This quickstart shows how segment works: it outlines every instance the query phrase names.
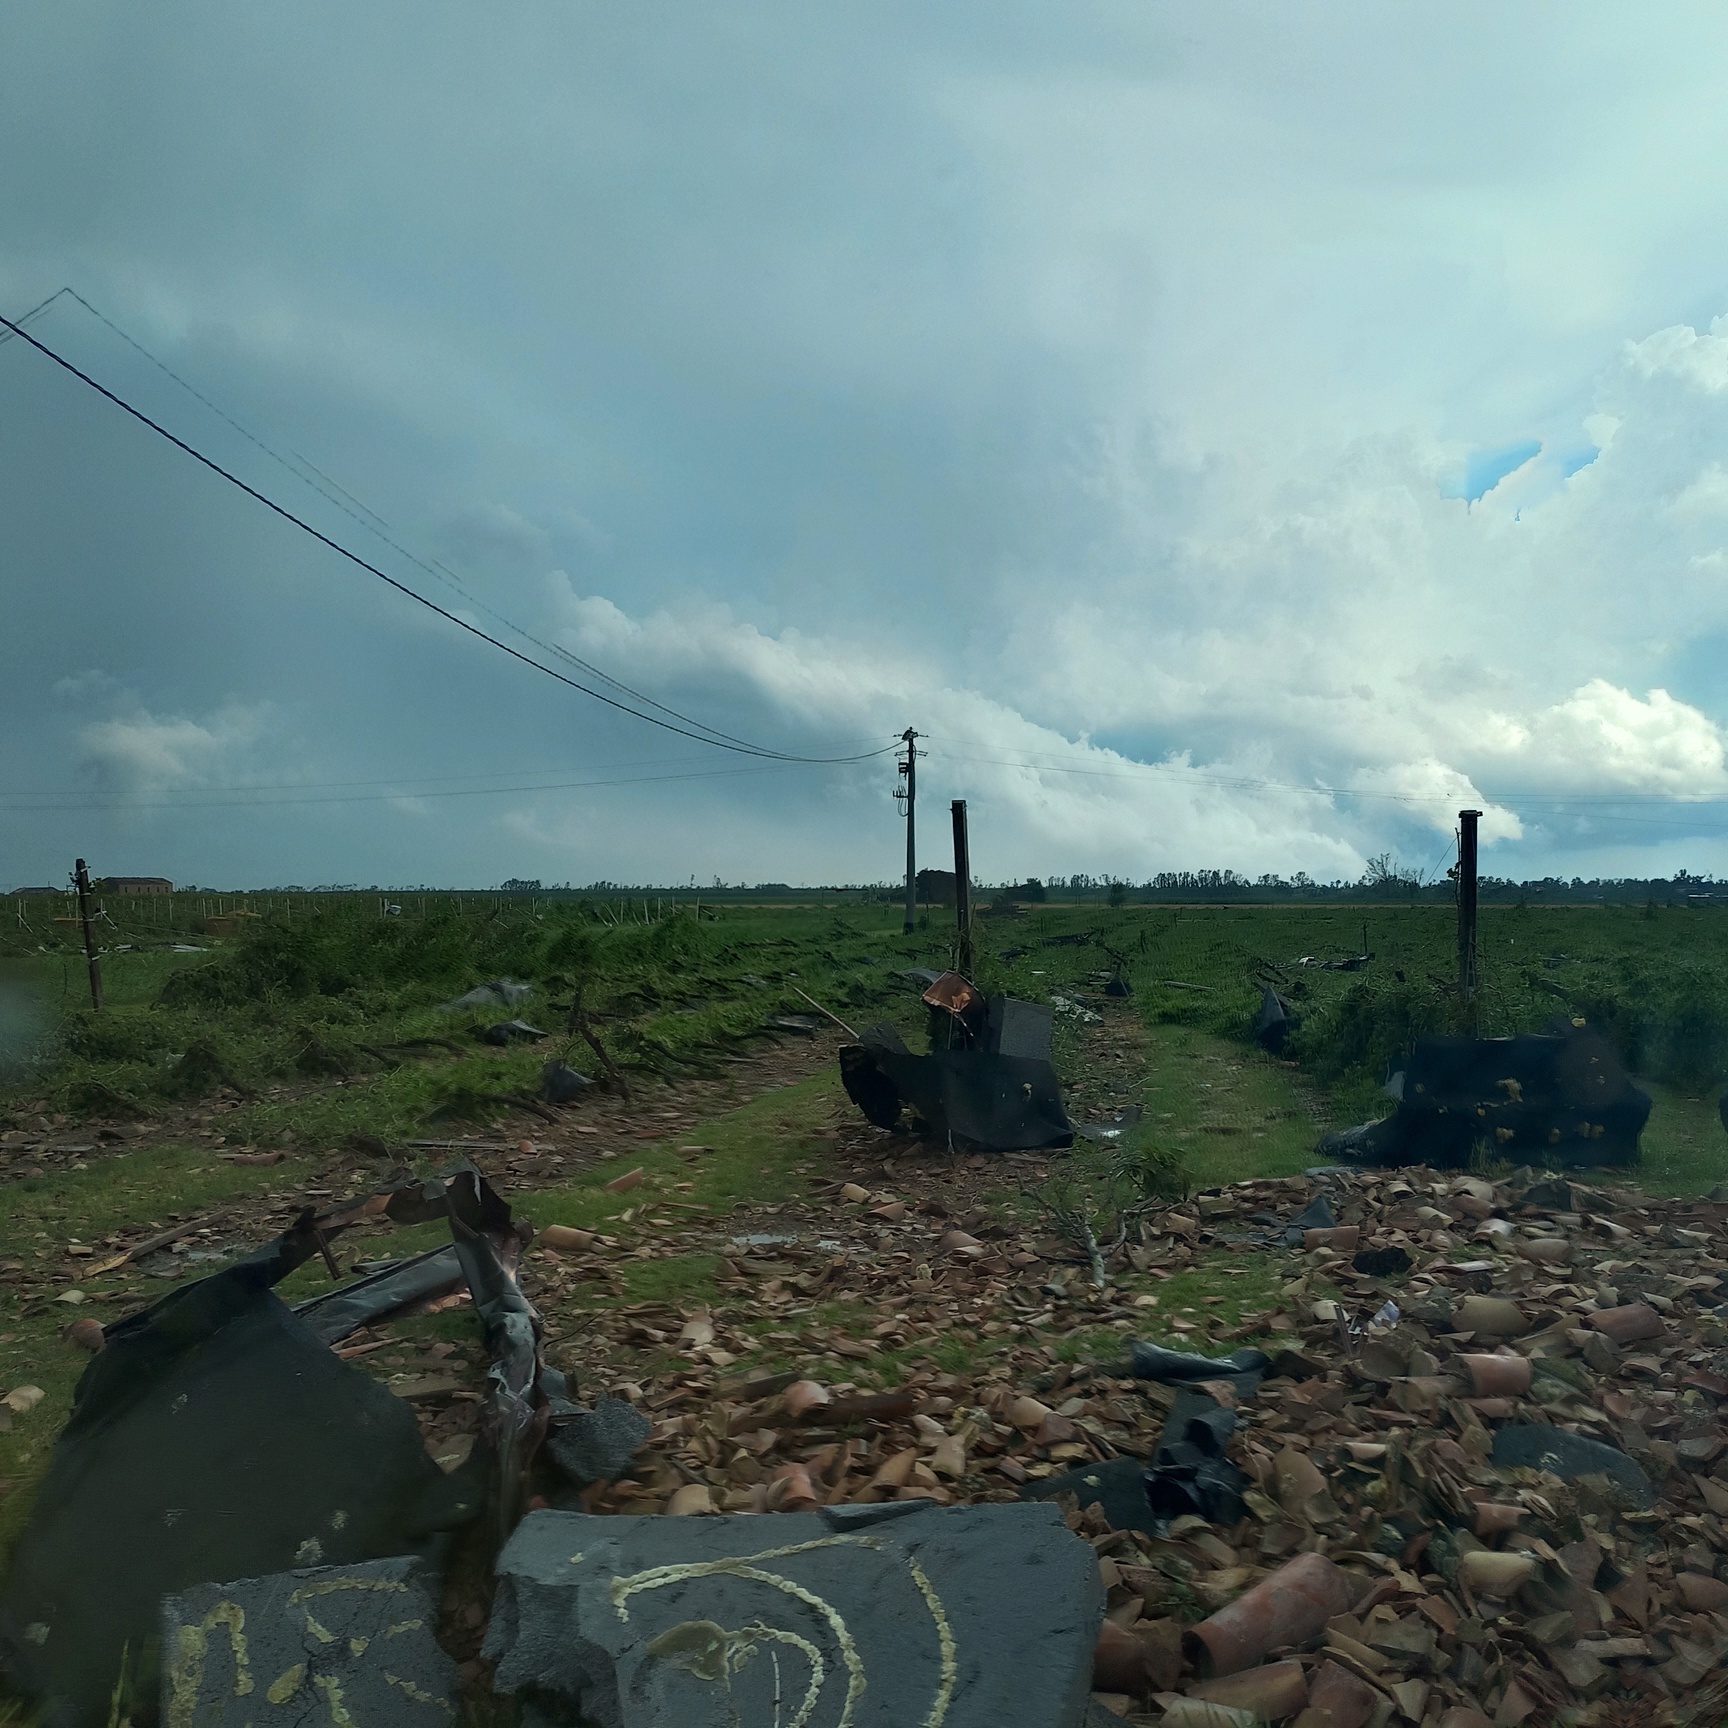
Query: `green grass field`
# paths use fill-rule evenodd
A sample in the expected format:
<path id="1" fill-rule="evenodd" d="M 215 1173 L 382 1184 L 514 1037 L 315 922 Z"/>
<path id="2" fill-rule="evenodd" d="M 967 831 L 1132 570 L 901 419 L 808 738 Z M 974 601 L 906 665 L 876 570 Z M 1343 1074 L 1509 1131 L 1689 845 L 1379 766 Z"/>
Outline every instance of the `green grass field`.
<path id="1" fill-rule="evenodd" d="M 576 999 L 643 1095 L 715 1072 L 773 1016 L 812 1013 L 803 991 L 856 1026 L 887 1018 L 915 1037 L 926 1016 L 901 968 L 949 963 L 951 914 L 907 936 L 895 908 L 859 904 L 681 909 L 449 903 L 387 919 L 369 902 L 261 916 L 231 938 L 171 933 L 204 952 L 173 952 L 165 938 L 105 956 L 108 1007 L 97 1017 L 80 1004 L 84 967 L 63 929 L 45 953 L 15 941 L 0 970 L 12 1004 L 31 1003 L 0 1094 L 0 1131 L 12 1142 L 74 1135 L 87 1119 L 122 1119 L 142 1129 L 149 1147 L 46 1168 L 8 1161 L 0 1200 L 1 1387 L 38 1384 L 48 1396 L 0 1437 L 0 1545 L 18 1528 L 86 1357 L 59 1336 L 76 1314 L 111 1320 L 170 1286 L 137 1276 L 108 1279 L 76 1306 L 46 1296 L 69 1251 L 118 1231 L 239 1201 L 277 1201 L 324 1179 L 350 1131 L 397 1139 L 509 1120 L 511 1135 L 537 1129 L 503 1100 L 531 1089 L 549 1050 L 585 1064 L 588 1049 L 565 1032 Z M 1056 1055 L 1077 1117 L 1143 1105 L 1139 1144 L 1171 1180 L 1195 1187 L 1302 1170 L 1324 1130 L 1385 1111 L 1378 1089 L 1387 1062 L 1417 1032 L 1452 1025 L 1452 922 L 1444 907 L 1040 907 L 980 920 L 978 976 L 987 987 L 1058 1004 Z M 1714 1104 L 1728 1070 L 1728 916 L 1719 909 L 1486 909 L 1482 1030 L 1535 1030 L 1557 1012 L 1602 1024 L 1656 1101 L 1638 1179 L 1652 1193 L 1702 1192 L 1728 1175 L 1728 1146 Z M 805 1194 L 828 1127 L 849 1108 L 828 1070 L 630 1153 L 646 1172 L 645 1190 L 712 1220 Z M 500 975 L 535 986 L 521 1013 L 554 1035 L 550 1044 L 493 1053 L 472 1037 L 489 1015 L 438 1013 L 437 1003 Z M 629 1263 L 617 1291 L 595 1291 L 594 1301 L 711 1301 L 718 1256 L 697 1250 Z M 633 1197 L 604 1191 L 615 1164 L 533 1195 L 534 1220 L 624 1230 Z M 1285 1061 L 1258 1051 L 1249 1030 L 1268 980 L 1302 1013 Z M 208 1111 L 227 1087 L 226 1143 L 281 1148 L 286 1161 L 264 1168 L 223 1163 L 211 1147 Z M 1225 1317 L 1264 1299 L 1264 1269 L 1242 1265 L 1223 1287 Z M 1220 1293 L 1164 1286 L 1166 1316 Z M 453 1314 L 409 1326 L 469 1338 L 472 1318 Z M 1300 965 L 1364 952 L 1374 959 L 1358 972 Z M 714 1149 L 693 1167 L 678 1151 L 691 1138 Z M 1115 975 L 1134 986 L 1128 1002 L 1102 994 Z M 323 1279 L 312 1266 L 284 1294 Z M 891 1375 L 896 1358 L 885 1352 L 871 1373 Z"/>
<path id="2" fill-rule="evenodd" d="M 269 898 L 238 935 L 202 936 L 179 895 L 171 907 L 140 906 L 138 927 L 117 923 L 104 962 L 107 1008 L 89 1013 L 75 929 L 37 919 L 0 945 L 0 979 L 14 1032 L 0 1048 L 0 1120 L 137 1118 L 188 1107 L 227 1084 L 245 1094 L 227 1136 L 273 1146 L 299 1137 L 335 1141 L 356 1129 L 390 1138 L 496 1112 L 498 1100 L 531 1091 L 549 1051 L 592 1067 L 592 1051 L 565 1032 L 578 1001 L 625 1072 L 668 1080 L 712 1071 L 775 1015 L 810 1015 L 809 995 L 855 1025 L 886 1017 L 914 1033 L 924 1016 L 899 969 L 952 959 L 951 914 L 934 910 L 916 934 L 902 934 L 899 909 L 876 904 L 655 908 L 652 902 L 587 903 L 489 896 L 433 897 L 390 918 L 374 896 Z M 1034 1000 L 1086 998 L 1114 974 L 1128 981 L 1148 1036 L 1136 1057 L 1152 1124 L 1201 1179 L 1294 1169 L 1325 1129 L 1384 1113 L 1381 1080 L 1418 1032 L 1456 1028 L 1454 925 L 1448 908 L 1390 902 L 1360 906 L 1039 907 L 978 921 L 980 982 Z M 1648 1133 L 1649 1181 L 1663 1187 L 1710 1184 L 1721 1162 L 1711 1102 L 1728 1076 L 1728 908 L 1487 907 L 1482 914 L 1479 1028 L 1486 1036 L 1538 1029 L 1559 1014 L 1601 1026 L 1659 1102 Z M 441 1014 L 438 1003 L 494 976 L 535 986 L 525 1012 L 555 1043 L 490 1051 L 474 1042 L 476 1028 L 507 1011 Z M 1248 1035 L 1268 983 L 1300 1016 L 1282 1064 L 1267 1061 Z M 1082 1013 L 1058 1011 L 1057 1066 L 1072 1069 L 1086 1023 Z M 1374 956 L 1360 971 L 1324 965 L 1363 952 Z"/>

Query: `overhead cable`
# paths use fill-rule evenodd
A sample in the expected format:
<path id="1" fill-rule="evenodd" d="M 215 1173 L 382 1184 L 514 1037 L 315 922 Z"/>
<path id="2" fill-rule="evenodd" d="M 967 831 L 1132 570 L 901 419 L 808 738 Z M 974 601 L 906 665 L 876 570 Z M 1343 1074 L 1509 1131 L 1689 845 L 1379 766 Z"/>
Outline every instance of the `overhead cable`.
<path id="1" fill-rule="evenodd" d="M 716 748 L 775 761 L 816 765 L 839 765 L 868 760 L 894 751 L 898 739 L 872 751 L 833 757 L 806 756 L 750 744 L 692 729 L 699 721 L 685 726 L 643 711 L 545 665 L 438 604 L 339 543 L 160 424 L 42 342 L 17 323 L 0 314 L 0 325 L 196 461 L 350 562 L 461 629 L 549 677 L 638 720 Z"/>
<path id="2" fill-rule="evenodd" d="M 467 586 L 461 577 L 440 560 L 423 558 L 395 538 L 397 530 L 382 516 L 306 458 L 293 451 L 287 457 L 221 407 L 68 284 L 24 316 L 32 318 L 63 296 L 72 300 L 247 441 L 393 551 L 434 578 L 448 583 L 464 600 L 524 640 L 574 666 L 631 699 L 711 736 L 715 741 L 752 748 L 747 742 L 660 702 L 557 643 L 546 641 L 496 610 Z"/>

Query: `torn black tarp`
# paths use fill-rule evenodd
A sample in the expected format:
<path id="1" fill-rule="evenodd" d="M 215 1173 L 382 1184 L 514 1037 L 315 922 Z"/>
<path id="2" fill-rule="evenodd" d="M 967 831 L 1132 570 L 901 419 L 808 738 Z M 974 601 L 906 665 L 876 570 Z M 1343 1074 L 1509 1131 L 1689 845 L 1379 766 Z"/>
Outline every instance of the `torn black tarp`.
<path id="1" fill-rule="evenodd" d="M 293 1311 L 326 1343 L 335 1343 L 367 1325 L 410 1306 L 445 1295 L 464 1283 L 464 1273 L 454 1245 L 449 1244 L 412 1258 L 385 1264 L 356 1281 L 296 1304 Z"/>
<path id="2" fill-rule="evenodd" d="M 1257 1349 L 1243 1348 L 1221 1358 L 1209 1358 L 1135 1340 L 1130 1343 L 1130 1356 L 1124 1372 L 1132 1377 L 1175 1385 L 1194 1384 L 1208 1381 L 1229 1382 L 1238 1397 L 1251 1397 L 1257 1390 L 1261 1380 L 1273 1369 L 1273 1359 Z"/>
<path id="3" fill-rule="evenodd" d="M 1289 1004 L 1269 986 L 1264 989 L 1261 1006 L 1254 1025 L 1254 1039 L 1264 1051 L 1274 1055 L 1280 1054 L 1295 1023 Z"/>
<path id="4" fill-rule="evenodd" d="M 458 1012 L 500 1007 L 514 1008 L 533 995 L 533 986 L 501 978 L 478 986 L 452 1000 L 437 1005 L 437 1012 Z"/>
<path id="5" fill-rule="evenodd" d="M 217 1580 L 256 1579 L 302 1567 L 414 1555 L 437 1562 L 447 1533 L 484 1512 L 489 1496 L 503 1521 L 513 1520 L 546 1418 L 537 1318 L 515 1285 L 514 1265 L 528 1229 L 469 1162 L 437 1181 L 406 1181 L 298 1218 L 291 1230 L 234 1267 L 189 1285 L 107 1329 L 105 1348 L 86 1371 L 0 1594 L 0 1669 L 36 1705 L 45 1728 L 98 1728 L 124 1661 L 139 1702 L 132 1719 L 147 1724 L 157 1658 L 153 1632 L 162 1598 Z M 402 1293 L 392 1282 L 446 1278 L 439 1254 L 452 1256 L 466 1278 L 495 1360 L 483 1438 L 469 1463 L 447 1476 L 429 1456 L 411 1406 L 329 1350 L 325 1334 Z M 447 1249 L 382 1269 L 294 1313 L 272 1288 L 340 1231 L 363 1220 L 417 1223 L 445 1219 L 456 1241 Z"/>
<path id="6" fill-rule="evenodd" d="M 894 1127 L 904 1106 L 910 1106 L 930 1134 L 989 1150 L 1023 1150 L 1071 1145 L 1075 1132 L 1063 1105 L 1054 1069 L 1049 1062 L 971 1049 L 939 1051 L 923 1057 L 861 1044 L 842 1049 L 842 1077 L 851 1098 L 878 1126 Z"/>
<path id="7" fill-rule="evenodd" d="M 1100 1463 L 1092 1463 L 1026 1484 L 1019 1492 L 1024 1500 L 1047 1499 L 1072 1492 L 1079 1506 L 1100 1505 L 1113 1528 L 1139 1530 L 1153 1536 L 1161 1533 L 1161 1520 L 1152 1512 L 1145 1459 L 1130 1455 L 1121 1455 Z"/>
<path id="8" fill-rule="evenodd" d="M 1234 1409 L 1223 1407 L 1204 1392 L 1187 1390 L 1179 1392 L 1147 1475 L 1147 1496 L 1154 1518 L 1168 1522 L 1182 1516 L 1198 1515 L 1209 1522 L 1226 1526 L 1236 1524 L 1244 1515 L 1243 1494 L 1250 1485 L 1248 1476 L 1228 1459 L 1225 1452 L 1238 1424 Z"/>
<path id="9" fill-rule="evenodd" d="M 1600 1033 L 1562 1017 L 1542 1033 L 1492 1039 L 1419 1037 L 1403 1074 L 1394 1115 L 1323 1139 L 1321 1152 L 1389 1166 L 1421 1163 L 1437 1168 L 1466 1168 L 1478 1146 L 1493 1158 L 1566 1167 L 1632 1164 L 1640 1159 L 1640 1136 L 1653 1105 L 1650 1096 L 1632 1084 L 1614 1049 Z"/>
<path id="10" fill-rule="evenodd" d="M 1284 1242 L 1287 1247 L 1299 1248 L 1303 1246 L 1306 1232 L 1311 1229 L 1331 1229 L 1337 1227 L 1337 1219 L 1327 1195 L 1322 1192 L 1315 1197 L 1304 1211 L 1290 1221 L 1284 1232 Z"/>
<path id="11" fill-rule="evenodd" d="M 594 1084 L 592 1079 L 576 1070 L 563 1060 L 547 1062 L 542 1068 L 541 1097 L 547 1103 L 561 1105 L 572 1103 Z"/>
<path id="12" fill-rule="evenodd" d="M 923 995 L 943 1035 L 933 1033 L 929 1055 L 912 1054 L 894 1027 L 884 1025 L 867 1028 L 859 1043 L 843 1046 L 839 1053 L 841 1076 L 849 1096 L 871 1122 L 885 1129 L 895 1128 L 908 1107 L 929 1135 L 991 1150 L 1025 1150 L 1072 1145 L 1075 1130 L 1063 1105 L 1058 1077 L 1050 1060 L 1052 1013 L 1050 1007 L 1003 997 L 982 997 L 960 974 L 942 974 Z"/>
<path id="13" fill-rule="evenodd" d="M 1257 1349 L 1243 1348 L 1217 1359 L 1132 1341 L 1126 1373 L 1180 1388 L 1147 1473 L 1146 1490 L 1150 1509 L 1160 1528 L 1179 1516 L 1194 1514 L 1221 1525 L 1233 1524 L 1243 1516 L 1243 1497 L 1250 1479 L 1226 1457 L 1228 1443 L 1237 1426 L 1236 1402 L 1252 1398 L 1264 1377 L 1305 1377 L 1313 1370 L 1301 1358 L 1287 1352 L 1274 1359 Z"/>
<path id="14" fill-rule="evenodd" d="M 320 1563 L 344 1564 L 403 1554 L 436 1555 L 441 1537 L 481 1509 L 473 1474 L 445 1475 L 428 1456 L 412 1409 L 365 1373 L 336 1358 L 316 1331 L 283 1304 L 271 1286 L 316 1249 L 305 1219 L 292 1232 L 244 1262 L 188 1286 L 108 1329 L 106 1346 L 86 1370 L 0 1593 L 0 1667 L 35 1704 L 44 1728 L 95 1728 L 105 1722 L 123 1659 L 142 1699 L 152 1694 L 157 1618 L 163 1597 L 217 1579 L 256 1577 Z"/>
<path id="15" fill-rule="evenodd" d="M 494 1046 L 507 1046 L 515 1042 L 534 1042 L 544 1040 L 549 1034 L 520 1019 L 514 1019 L 491 1025 L 481 1030 L 477 1035 L 481 1041 Z"/>
<path id="16" fill-rule="evenodd" d="M 1250 1397 L 1271 1363 L 1261 1352 L 1246 1350 L 1215 1361 L 1136 1342 L 1133 1347 L 1136 1377 L 1160 1380 L 1180 1387 L 1151 1461 L 1120 1456 L 1104 1464 L 1087 1465 L 1024 1487 L 1021 1498 L 1045 1498 L 1072 1491 L 1081 1505 L 1100 1503 L 1114 1526 L 1160 1534 L 1178 1517 L 1196 1515 L 1218 1525 L 1234 1525 L 1242 1516 L 1249 1477 L 1226 1457 L 1238 1420 L 1234 1406 L 1221 1403 L 1199 1382 L 1226 1382 Z"/>

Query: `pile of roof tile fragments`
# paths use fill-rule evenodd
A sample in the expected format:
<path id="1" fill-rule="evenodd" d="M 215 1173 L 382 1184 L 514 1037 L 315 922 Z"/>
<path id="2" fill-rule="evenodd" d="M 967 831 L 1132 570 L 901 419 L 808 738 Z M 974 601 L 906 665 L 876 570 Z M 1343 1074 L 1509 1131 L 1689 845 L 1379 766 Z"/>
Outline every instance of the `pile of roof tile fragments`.
<path id="1" fill-rule="evenodd" d="M 989 1239 L 906 1219 L 907 1258 L 880 1266 L 887 1343 L 936 1323 L 976 1325 L 1014 1342 L 976 1379 L 916 1372 L 902 1391 L 864 1395 L 791 1378 L 726 1382 L 729 1336 L 704 1315 L 685 1322 L 681 1342 L 699 1363 L 646 1396 L 658 1426 L 634 1473 L 593 1501 L 597 1509 L 760 1512 L 924 1497 L 945 1504 L 1077 1490 L 1067 1519 L 1097 1550 L 1108 1602 L 1096 1682 L 1112 1711 L 1181 1728 L 1296 1718 L 1307 1728 L 1713 1720 L 1707 1704 L 1728 1665 L 1728 1458 L 1716 1411 L 1728 1394 L 1728 1257 L 1718 1258 L 1728 1203 L 1651 1200 L 1524 1172 L 1508 1183 L 1418 1169 L 1250 1182 L 1205 1195 L 1152 1221 L 1133 1262 L 1153 1277 L 1255 1244 L 1288 1256 L 1281 1303 L 1205 1340 L 1212 1347 L 1267 1336 L 1288 1346 L 1276 1355 L 1241 1350 L 1206 1370 L 1145 1349 L 1098 1367 L 1062 1365 L 1047 1341 L 1085 1327 L 1152 1328 L 1157 1311 L 1050 1276 L 1027 1237 Z M 1196 1399 L 1234 1422 L 1201 1421 L 1200 1452 L 1219 1449 L 1239 1471 L 1239 1507 L 1212 1501 L 1213 1523 L 1158 1491 L 1185 1470 L 1163 1468 L 1194 1433 Z M 773 1300 L 790 1274 L 808 1295 L 825 1270 L 799 1271 L 782 1262 L 755 1286 Z M 1285 1240 L 1317 1194 L 1335 1221 Z M 672 1337 L 646 1313 L 619 1321 L 659 1336 Z M 698 1364 L 718 1349 L 721 1373 Z"/>
<path id="2" fill-rule="evenodd" d="M 426 1447 L 502 1535 L 527 1506 L 497 1564 L 504 1585 L 459 1602 L 446 1581 L 441 1628 L 463 1690 L 578 1686 L 582 1707 L 608 1722 L 708 1721 L 663 1687 L 697 1683 L 737 1708 L 769 1638 L 809 1653 L 813 1677 L 800 1723 L 888 1724 L 886 1682 L 865 1691 L 868 1638 L 855 1675 L 814 1654 L 811 1610 L 827 1551 L 842 1548 L 957 1592 L 972 1618 L 927 1652 L 931 1691 L 949 1728 L 1007 1718 L 985 1679 L 994 1660 L 1050 1680 L 1026 1728 L 1115 1718 L 1201 1728 L 1290 1720 L 1301 1728 L 1479 1728 L 1484 1724 L 1716 1723 L 1728 1709 L 1728 1455 L 1717 1409 L 1728 1396 L 1728 1200 L 1657 1202 L 1525 1172 L 1505 1182 L 1417 1170 L 1323 1172 L 1214 1190 L 1151 1219 L 1125 1254 L 1143 1281 L 1257 1251 L 1277 1257 L 1282 1295 L 1228 1329 L 1161 1315 L 1155 1296 L 1095 1288 L 1052 1244 L 981 1216 L 939 1217 L 848 1187 L 824 1237 L 739 1242 L 717 1280 L 753 1314 L 787 1316 L 767 1341 L 789 1359 L 825 1359 L 824 1378 L 740 1371 L 762 1336 L 731 1331 L 724 1312 L 641 1304 L 604 1313 L 565 1353 L 599 1362 L 620 1397 L 582 1414 L 562 1376 L 528 1362 L 524 1320 L 540 1321 L 506 1276 L 482 1303 L 500 1363 L 487 1397 L 415 1403 Z M 688 1619 L 571 1680 L 557 1665 L 623 1635 L 619 1590 L 552 1611 L 542 1548 L 593 1556 L 611 1530 L 631 1591 L 707 1581 Z M 546 1314 L 561 1284 L 615 1276 L 619 1244 L 548 1230 L 523 1261 L 523 1291 Z M 1048 1527 L 1057 1538 L 1091 1544 L 1097 1567 L 1015 1632 L 1018 1652 L 989 1657 L 988 1590 L 1016 1603 L 1070 1575 Z M 980 1333 L 998 1348 L 965 1375 L 938 1371 L 930 1351 L 943 1332 Z M 966 1524 L 943 1549 L 944 1508 L 1001 1506 L 1014 1562 L 977 1549 L 1002 1531 Z M 862 1366 L 887 1348 L 909 1365 L 901 1385 L 869 1392 L 838 1377 L 834 1359 Z M 1055 1346 L 1106 1327 L 1122 1337 L 1121 1360 L 1065 1363 Z M 883 1316 L 864 1332 L 824 1329 L 818 1299 L 843 1296 Z M 1217 1351 L 1253 1337 L 1269 1347 L 1194 1357 L 1131 1342 L 1148 1330 Z M 744 1600 L 772 1553 L 783 1620 Z M 483 1491 L 475 1460 L 503 1447 L 509 1479 Z M 630 1376 L 629 1361 L 674 1350 L 683 1369 Z M 214 1613 L 195 1590 L 167 1606 L 170 1631 L 194 1612 Z M 662 1514 L 694 1515 L 684 1565 Z M 268 1578 L 247 1587 L 261 1600 L 290 1600 Z M 242 1719 L 185 1704 L 187 1722 Z M 371 1334 L 347 1332 L 342 1352 L 359 1356 Z"/>

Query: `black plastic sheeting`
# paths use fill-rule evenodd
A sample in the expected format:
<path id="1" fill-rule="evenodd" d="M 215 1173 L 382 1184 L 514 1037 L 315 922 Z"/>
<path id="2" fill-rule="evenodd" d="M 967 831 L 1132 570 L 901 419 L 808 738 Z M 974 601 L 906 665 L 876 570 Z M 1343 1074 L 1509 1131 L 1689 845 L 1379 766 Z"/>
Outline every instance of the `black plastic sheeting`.
<path id="1" fill-rule="evenodd" d="M 1202 1391 L 1180 1391 L 1148 1471 L 1146 1491 L 1153 1518 L 1167 1522 L 1192 1513 L 1220 1525 L 1234 1525 L 1244 1514 L 1243 1495 L 1251 1483 L 1246 1474 L 1225 1456 L 1237 1424 L 1236 1411 L 1220 1405 Z"/>
<path id="2" fill-rule="evenodd" d="M 925 1057 L 868 1044 L 841 1048 L 841 1075 L 848 1093 L 867 1118 L 883 1129 L 897 1127 L 903 1110 L 909 1106 L 930 1133 L 990 1151 L 1026 1150 L 1071 1145 L 1075 1131 L 1064 1107 L 1055 1070 L 1049 1062 L 970 1049 L 939 1051 Z"/>
<path id="3" fill-rule="evenodd" d="M 1254 1027 L 1254 1039 L 1266 1053 L 1276 1055 L 1282 1052 L 1288 1037 L 1296 1024 L 1295 1017 L 1288 1003 L 1269 986 L 1263 990 L 1262 1002 Z"/>
<path id="4" fill-rule="evenodd" d="M 1314 1370 L 1300 1358 L 1288 1352 L 1276 1359 L 1249 1347 L 1215 1359 L 1133 1340 L 1128 1361 L 1111 1369 L 1112 1374 L 1151 1380 L 1180 1388 L 1153 1456 L 1149 1461 L 1123 1456 L 1101 1465 L 1089 1465 L 1025 1486 L 1021 1498 L 1034 1499 L 1073 1491 L 1081 1505 L 1100 1503 L 1114 1526 L 1160 1534 L 1177 1518 L 1193 1514 L 1219 1525 L 1230 1526 L 1242 1518 L 1249 1479 L 1225 1454 L 1239 1421 L 1236 1411 L 1204 1390 L 1204 1382 L 1227 1382 L 1238 1399 L 1248 1400 L 1268 1376 L 1304 1377 Z"/>
<path id="5" fill-rule="evenodd" d="M 549 1034 L 520 1019 L 496 1023 L 481 1030 L 478 1034 L 479 1040 L 490 1045 L 504 1047 L 516 1042 L 534 1042 L 544 1040 Z"/>
<path id="6" fill-rule="evenodd" d="M 579 1072 L 562 1060 L 545 1063 L 542 1072 L 541 1096 L 546 1102 L 559 1105 L 572 1103 L 595 1083 L 590 1077 Z"/>
<path id="7" fill-rule="evenodd" d="M 318 1332 L 278 1299 L 271 1287 L 316 1249 L 309 1218 L 267 1249 L 108 1328 L 106 1346 L 86 1371 L 0 1594 L 0 1665 L 16 1688 L 35 1701 L 44 1728 L 91 1728 L 108 1721 L 111 1693 L 124 1660 L 139 1699 L 153 1696 L 158 1615 L 164 1597 L 213 1580 L 256 1577 L 311 1565 L 349 1563 L 406 1554 L 436 1557 L 445 1534 L 479 1513 L 483 1504 L 480 1470 L 445 1475 L 429 1457 L 411 1409 L 368 1375 L 336 1358 Z"/>
<path id="8" fill-rule="evenodd" d="M 1273 1359 L 1257 1349 L 1245 1348 L 1220 1358 L 1210 1358 L 1133 1340 L 1126 1372 L 1136 1378 L 1151 1380 L 1166 1384 L 1190 1384 L 1205 1381 L 1229 1381 L 1238 1397 L 1252 1398 L 1263 1378 L 1273 1369 Z"/>
<path id="9" fill-rule="evenodd" d="M 861 1043 L 843 1046 L 839 1053 L 841 1077 L 849 1096 L 871 1123 L 885 1129 L 897 1128 L 907 1108 L 928 1134 L 986 1150 L 1009 1151 L 1070 1146 L 1076 1132 L 1062 1101 L 1059 1079 L 1050 1060 L 1051 1010 L 1005 997 L 984 998 L 974 1026 L 957 1017 L 943 1016 L 944 1029 L 952 1028 L 956 1041 L 923 1055 L 911 1053 L 894 1027 L 880 1024 L 865 1031 Z"/>
<path id="10" fill-rule="evenodd" d="M 1595 1030 L 1562 1020 L 1543 1033 L 1496 1039 L 1420 1037 L 1404 1072 L 1388 1083 L 1399 1099 L 1394 1115 L 1323 1139 L 1321 1153 L 1386 1166 L 1425 1164 L 1437 1168 L 1467 1167 L 1478 1144 L 1498 1159 L 1563 1167 L 1627 1165 L 1640 1161 L 1640 1137 L 1653 1105 L 1649 1095 L 1633 1085 L 1612 1046 Z"/>
<path id="11" fill-rule="evenodd" d="M 1303 1247 L 1306 1231 L 1310 1229 L 1330 1229 L 1336 1227 L 1337 1221 L 1328 1196 L 1323 1193 L 1317 1195 L 1307 1208 L 1288 1224 L 1284 1233 L 1285 1246 L 1296 1248 Z"/>
<path id="12" fill-rule="evenodd" d="M 462 1285 L 465 1276 L 453 1243 L 377 1269 L 358 1281 L 294 1305 L 294 1311 L 326 1344 L 334 1343 L 381 1318 L 415 1304 L 442 1296 Z"/>
<path id="13" fill-rule="evenodd" d="M 1496 1430 L 1490 1462 L 1497 1468 L 1525 1468 L 1551 1473 L 1570 1483 L 1582 1476 L 1602 1475 L 1610 1485 L 1610 1492 L 1630 1510 L 1645 1512 L 1655 1507 L 1657 1495 L 1643 1469 L 1626 1454 L 1601 1441 L 1543 1424 L 1512 1424 Z"/>

